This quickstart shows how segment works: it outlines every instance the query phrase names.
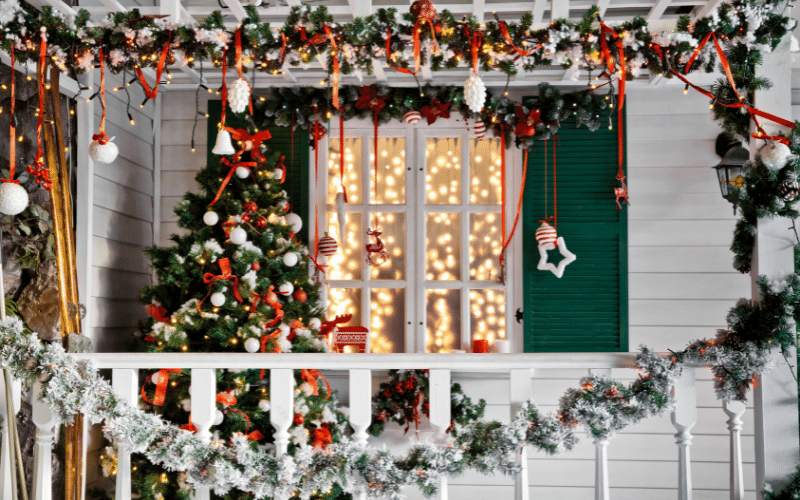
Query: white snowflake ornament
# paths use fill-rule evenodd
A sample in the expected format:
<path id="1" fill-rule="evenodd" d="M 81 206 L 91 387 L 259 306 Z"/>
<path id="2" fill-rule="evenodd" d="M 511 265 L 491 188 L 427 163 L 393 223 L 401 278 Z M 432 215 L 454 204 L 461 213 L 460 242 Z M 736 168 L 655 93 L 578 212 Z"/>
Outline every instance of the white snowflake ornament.
<path id="1" fill-rule="evenodd" d="M 228 103 L 232 111 L 236 113 L 244 112 L 248 108 L 251 91 L 249 83 L 244 78 L 239 78 L 229 87 L 227 96 L 228 98 Z"/>
<path id="2" fill-rule="evenodd" d="M 486 97 L 486 88 L 484 83 L 480 77 L 476 75 L 471 75 L 465 83 L 464 92 L 464 97 L 470 110 L 475 113 L 479 113 L 483 109 Z"/>

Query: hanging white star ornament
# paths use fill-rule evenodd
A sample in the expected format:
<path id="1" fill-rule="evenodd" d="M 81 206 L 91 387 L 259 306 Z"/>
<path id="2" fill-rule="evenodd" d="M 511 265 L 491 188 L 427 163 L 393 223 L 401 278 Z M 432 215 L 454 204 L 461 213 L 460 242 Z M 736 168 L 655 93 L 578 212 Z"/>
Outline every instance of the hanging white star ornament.
<path id="1" fill-rule="evenodd" d="M 557 246 L 563 258 L 559 263 L 558 266 L 548 262 L 548 251 L 545 245 L 539 245 L 540 260 L 537 267 L 540 270 L 545 271 L 550 270 L 557 278 L 561 278 L 567 265 L 575 261 L 577 257 L 567 249 L 565 242 L 563 237 L 557 237 Z"/>

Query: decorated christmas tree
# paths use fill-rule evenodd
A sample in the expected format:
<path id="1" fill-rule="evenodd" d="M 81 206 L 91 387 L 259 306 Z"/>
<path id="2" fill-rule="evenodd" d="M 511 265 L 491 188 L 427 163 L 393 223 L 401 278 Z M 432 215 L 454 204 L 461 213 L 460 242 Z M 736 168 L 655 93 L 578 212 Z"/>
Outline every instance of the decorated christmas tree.
<path id="1" fill-rule="evenodd" d="M 284 156 L 270 149 L 270 133 L 251 126 L 239 129 L 229 128 L 220 130 L 215 153 L 227 149 L 230 155 L 209 155 L 209 164 L 195 176 L 201 193 L 187 193 L 175 209 L 180 227 L 188 231 L 185 235 L 172 235 L 173 247 L 147 249 L 159 282 L 142 290 L 140 295 L 151 318 L 141 327 L 143 340 L 149 352 L 327 352 L 327 340 L 319 334 L 324 316 L 318 305 L 320 285 L 309 276 L 309 266 L 316 265 L 297 234 L 303 224 L 300 217 L 290 212 L 288 196 L 282 185 L 285 178 Z M 215 441 L 228 442 L 238 432 L 246 436 L 254 447 L 272 446 L 274 429 L 270 423 L 269 370 L 217 370 L 217 420 L 211 430 Z M 299 447 L 323 448 L 342 439 L 344 416 L 335 410 L 336 403 L 323 376 L 315 370 L 296 370 L 295 420 L 291 430 L 290 453 Z M 190 413 L 190 370 L 162 370 L 144 374 L 142 394 L 146 408 L 189 430 L 195 430 Z M 152 465 L 143 457 L 134 457 L 134 484 L 142 499 L 191 499 L 192 485 L 186 483 L 184 473 L 173 473 Z M 224 498 L 252 498 L 247 494 L 233 491 Z M 229 133 L 237 142 L 227 143 Z M 334 490 L 320 497 L 339 494 Z M 242 150 L 230 149 L 236 143 Z"/>

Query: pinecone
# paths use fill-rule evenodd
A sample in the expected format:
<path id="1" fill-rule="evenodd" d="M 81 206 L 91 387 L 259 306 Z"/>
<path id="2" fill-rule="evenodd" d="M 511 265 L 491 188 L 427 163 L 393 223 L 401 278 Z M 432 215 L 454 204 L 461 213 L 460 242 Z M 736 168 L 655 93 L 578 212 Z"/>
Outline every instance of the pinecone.
<path id="1" fill-rule="evenodd" d="M 228 88 L 228 102 L 232 111 L 236 113 L 241 113 L 248 107 L 251 92 L 249 84 L 245 79 L 239 78 Z"/>
<path id="2" fill-rule="evenodd" d="M 484 83 L 479 76 L 472 75 L 465 83 L 464 92 L 464 97 L 470 110 L 475 113 L 479 113 L 483 107 L 486 97 L 486 88 Z"/>
<path id="3" fill-rule="evenodd" d="M 780 185 L 778 189 L 778 194 L 786 201 L 793 201 L 800 193 L 800 184 L 796 181 L 784 180 Z"/>

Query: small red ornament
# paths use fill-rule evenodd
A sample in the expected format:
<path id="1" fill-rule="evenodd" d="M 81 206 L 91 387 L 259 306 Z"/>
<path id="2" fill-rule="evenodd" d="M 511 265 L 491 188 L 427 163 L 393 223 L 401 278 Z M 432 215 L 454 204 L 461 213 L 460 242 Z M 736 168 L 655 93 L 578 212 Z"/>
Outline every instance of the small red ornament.
<path id="1" fill-rule="evenodd" d="M 251 214 L 247 213 L 246 213 L 241 216 L 242 223 L 243 222 L 249 222 L 251 219 Z"/>
<path id="2" fill-rule="evenodd" d="M 450 109 L 451 103 L 443 103 L 437 98 L 433 98 L 429 106 L 423 106 L 421 109 L 421 114 L 426 118 L 429 125 L 433 124 L 439 117 L 446 118 L 446 119 L 450 117 Z"/>
<path id="3" fill-rule="evenodd" d="M 271 307 L 274 307 L 278 302 L 278 297 L 276 293 L 272 291 L 269 291 L 266 295 L 264 302 Z"/>
<path id="4" fill-rule="evenodd" d="M 327 129 L 324 126 L 320 125 L 314 128 L 314 133 L 315 137 L 314 137 L 317 141 L 322 140 L 327 133 Z"/>
<path id="5" fill-rule="evenodd" d="M 307 300 L 307 293 L 303 290 L 296 290 L 293 295 L 294 299 L 301 303 L 305 303 Z"/>
<path id="6" fill-rule="evenodd" d="M 542 123 L 541 116 L 541 111 L 538 109 L 534 109 L 526 114 L 522 106 L 515 106 L 515 113 L 517 120 L 515 131 L 515 134 L 520 137 L 534 135 L 536 131 L 535 128 L 536 124 Z"/>
<path id="7" fill-rule="evenodd" d="M 293 418 L 294 424 L 298 426 L 303 425 L 304 421 L 304 417 L 302 414 L 298 413 L 294 415 L 294 420 Z"/>
<path id="8" fill-rule="evenodd" d="M 255 222 L 256 226 L 261 229 L 265 228 L 268 222 L 267 218 L 266 218 L 262 216 L 258 218 Z"/>
<path id="9" fill-rule="evenodd" d="M 258 209 L 256 203 L 251 201 L 244 204 L 244 210 L 247 212 L 253 213 L 257 211 Z"/>
<path id="10" fill-rule="evenodd" d="M 377 86 L 374 84 L 367 86 L 362 86 L 359 90 L 360 96 L 354 105 L 359 109 L 364 109 L 369 108 L 374 112 L 378 112 L 385 106 L 385 101 L 378 95 Z"/>
<path id="11" fill-rule="evenodd" d="M 338 243 L 333 237 L 326 234 L 326 235 L 320 238 L 318 245 L 318 250 L 321 255 L 328 257 L 334 255 L 338 250 Z"/>
<path id="12" fill-rule="evenodd" d="M 417 0 L 410 6 L 410 13 L 416 18 L 422 18 L 433 19 L 437 16 L 437 11 L 433 4 L 430 0 Z"/>
<path id="13" fill-rule="evenodd" d="M 260 264 L 257 260 L 255 263 L 254 261 L 251 267 L 252 270 L 256 271 L 260 270 Z"/>

